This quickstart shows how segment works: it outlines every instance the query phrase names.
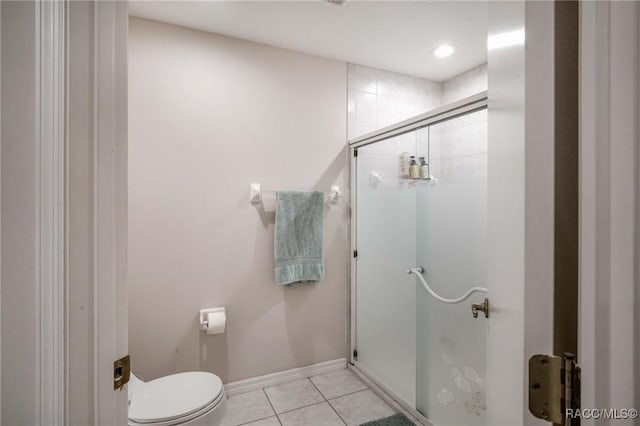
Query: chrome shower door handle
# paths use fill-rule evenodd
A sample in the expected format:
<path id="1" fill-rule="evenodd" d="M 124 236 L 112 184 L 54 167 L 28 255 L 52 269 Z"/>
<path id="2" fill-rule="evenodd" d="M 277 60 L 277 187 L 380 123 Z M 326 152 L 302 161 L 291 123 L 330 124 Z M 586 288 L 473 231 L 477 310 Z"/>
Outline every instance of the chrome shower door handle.
<path id="1" fill-rule="evenodd" d="M 478 318 L 479 312 L 483 312 L 486 319 L 487 318 L 489 317 L 489 302 L 488 298 L 485 298 L 483 302 L 484 303 L 476 304 L 472 304 L 471 307 L 472 314 L 474 318 Z"/>

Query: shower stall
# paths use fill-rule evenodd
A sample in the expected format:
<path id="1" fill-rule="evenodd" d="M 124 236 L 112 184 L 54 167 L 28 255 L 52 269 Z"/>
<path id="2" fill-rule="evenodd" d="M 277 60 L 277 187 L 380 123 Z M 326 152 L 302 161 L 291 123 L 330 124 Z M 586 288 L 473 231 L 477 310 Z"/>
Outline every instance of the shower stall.
<path id="1" fill-rule="evenodd" d="M 487 95 L 482 93 L 350 141 L 352 156 L 352 222 L 351 341 L 353 368 L 374 382 L 412 413 L 427 419 L 435 425 L 484 425 L 486 408 L 486 346 L 487 322 L 483 311 L 487 281 L 486 247 L 487 243 Z M 416 179 L 406 175 L 407 156 L 424 157 L 429 172 Z M 468 291 L 475 287 L 482 287 L 469 295 Z"/>

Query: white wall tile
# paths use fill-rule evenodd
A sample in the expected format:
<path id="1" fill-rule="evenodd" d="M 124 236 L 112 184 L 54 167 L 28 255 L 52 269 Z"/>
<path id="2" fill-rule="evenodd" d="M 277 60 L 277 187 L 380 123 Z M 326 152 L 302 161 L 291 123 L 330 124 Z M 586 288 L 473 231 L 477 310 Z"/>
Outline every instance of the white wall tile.
<path id="1" fill-rule="evenodd" d="M 442 83 L 354 64 L 348 64 L 348 138 L 352 139 L 367 133 L 429 111 L 438 107 L 487 90 L 487 68 L 485 63 Z"/>
<path id="2" fill-rule="evenodd" d="M 441 104 L 441 84 L 436 82 L 355 64 L 349 64 L 348 69 L 348 137 L 351 139 L 433 109 Z M 354 120 L 357 124 L 351 124 Z"/>
<path id="3" fill-rule="evenodd" d="M 450 103 L 473 95 L 487 90 L 488 79 L 487 66 L 485 63 L 444 82 L 442 86 L 442 105 Z"/>

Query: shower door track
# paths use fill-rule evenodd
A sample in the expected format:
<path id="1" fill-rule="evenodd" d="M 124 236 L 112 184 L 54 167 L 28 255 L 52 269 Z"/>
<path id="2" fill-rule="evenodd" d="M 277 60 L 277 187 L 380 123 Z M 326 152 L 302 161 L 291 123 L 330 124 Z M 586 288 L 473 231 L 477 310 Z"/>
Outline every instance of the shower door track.
<path id="1" fill-rule="evenodd" d="M 426 426 L 435 426 L 432 422 L 415 408 L 410 405 L 401 397 L 392 390 L 382 383 L 370 372 L 363 366 L 356 362 L 355 362 L 347 367 L 364 381 L 370 389 L 386 402 L 394 408 L 409 417 L 413 422 L 417 421 L 419 425 Z"/>
<path id="2" fill-rule="evenodd" d="M 350 265 L 349 342 L 349 350 L 348 357 L 351 368 L 377 386 L 379 392 L 383 392 L 414 417 L 425 425 L 433 425 L 430 421 L 416 409 L 381 383 L 368 371 L 358 364 L 355 353 L 356 349 L 357 327 L 356 323 L 357 273 L 356 265 L 357 257 L 357 175 L 356 171 L 357 163 L 357 148 L 375 143 L 441 122 L 484 109 L 488 108 L 488 92 L 484 91 L 472 96 L 445 105 L 423 114 L 410 118 L 348 141 L 351 161 L 350 166 L 350 179 L 351 183 L 350 200 L 350 249 L 351 260 Z"/>
<path id="3" fill-rule="evenodd" d="M 366 145 L 385 140 L 392 137 L 400 135 L 443 121 L 462 115 L 486 108 L 488 99 L 486 91 L 480 93 L 446 105 L 437 108 L 429 112 L 416 116 L 410 118 L 356 138 L 349 140 L 349 146 L 353 149 Z"/>

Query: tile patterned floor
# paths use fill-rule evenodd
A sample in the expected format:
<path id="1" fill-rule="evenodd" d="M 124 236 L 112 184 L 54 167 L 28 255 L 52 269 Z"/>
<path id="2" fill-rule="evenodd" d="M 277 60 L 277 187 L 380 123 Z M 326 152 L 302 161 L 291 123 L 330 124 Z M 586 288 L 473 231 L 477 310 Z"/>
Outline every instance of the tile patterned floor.
<path id="1" fill-rule="evenodd" d="M 353 373 L 348 368 L 320 375 L 229 397 L 227 401 L 227 413 L 221 426 L 356 426 L 369 421 L 393 415 L 395 411 L 372 391 Z"/>

